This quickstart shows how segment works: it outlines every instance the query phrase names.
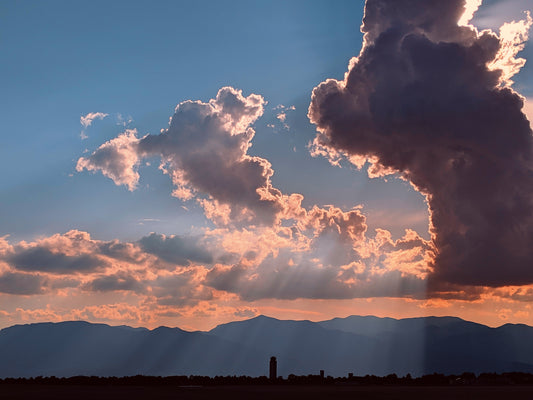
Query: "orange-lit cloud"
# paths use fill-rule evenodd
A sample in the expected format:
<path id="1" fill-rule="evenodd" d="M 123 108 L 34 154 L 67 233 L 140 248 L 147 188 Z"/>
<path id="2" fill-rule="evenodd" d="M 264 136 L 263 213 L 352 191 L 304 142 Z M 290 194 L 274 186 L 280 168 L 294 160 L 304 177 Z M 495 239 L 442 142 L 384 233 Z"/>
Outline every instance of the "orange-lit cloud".
<path id="1" fill-rule="evenodd" d="M 100 171 L 105 176 L 111 179 L 118 185 L 126 185 L 130 191 L 135 189 L 139 179 L 139 175 L 137 169 L 140 159 L 137 153 L 137 149 L 139 141 L 136 136 L 136 130 L 126 130 L 124 133 L 100 146 L 89 158 L 79 158 L 75 169 L 79 172 L 85 169 L 92 172 Z"/>

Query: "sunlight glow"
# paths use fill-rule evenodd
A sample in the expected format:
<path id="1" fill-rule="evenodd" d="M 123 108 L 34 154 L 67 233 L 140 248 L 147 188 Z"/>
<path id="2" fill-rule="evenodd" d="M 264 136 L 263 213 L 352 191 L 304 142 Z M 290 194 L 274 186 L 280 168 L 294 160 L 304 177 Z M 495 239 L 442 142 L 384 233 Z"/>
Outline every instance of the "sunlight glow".
<path id="1" fill-rule="evenodd" d="M 501 69 L 502 73 L 500 80 L 500 84 L 507 87 L 511 86 L 514 82 L 510 79 L 519 72 L 526 62 L 525 58 L 516 58 L 517 54 L 524 49 L 529 36 L 529 30 L 533 22 L 530 12 L 526 11 L 526 18 L 522 20 L 506 23 L 500 27 L 500 38 L 501 46 L 494 60 L 489 64 L 489 68 L 493 70 Z"/>
<path id="2" fill-rule="evenodd" d="M 482 0 L 466 0 L 465 9 L 465 10 L 458 23 L 459 26 L 467 26 L 474 14 L 478 9 L 480 6 L 482 2 Z"/>

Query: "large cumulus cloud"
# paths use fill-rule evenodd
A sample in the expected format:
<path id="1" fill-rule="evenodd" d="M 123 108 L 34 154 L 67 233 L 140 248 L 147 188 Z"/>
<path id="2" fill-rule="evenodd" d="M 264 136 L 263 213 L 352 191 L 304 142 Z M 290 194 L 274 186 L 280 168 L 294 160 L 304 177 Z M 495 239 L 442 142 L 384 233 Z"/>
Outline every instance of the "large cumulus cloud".
<path id="1" fill-rule="evenodd" d="M 76 170 L 100 171 L 119 185 L 125 185 L 131 190 L 136 188 L 139 178 L 137 169 L 143 157 L 157 157 L 161 159 L 161 169 L 170 176 L 175 187 L 173 195 L 186 201 L 198 194 L 207 195 L 198 199 L 209 217 L 220 223 L 245 221 L 250 223 L 271 224 L 282 207 L 280 203 L 281 193 L 272 187 L 270 179 L 273 173 L 270 163 L 263 158 L 251 156 L 247 154 L 255 133 L 251 126 L 263 113 L 265 101 L 261 96 L 253 94 L 244 97 L 241 91 L 230 87 L 221 88 L 216 97 L 208 102 L 194 101 L 184 101 L 177 106 L 168 128 L 156 135 L 149 134 L 138 139 L 135 131 L 130 130 L 103 144 L 89 157 L 78 159 Z"/>
<path id="2" fill-rule="evenodd" d="M 509 43 L 519 46 L 530 23 L 524 23 L 517 40 L 500 37 L 489 31 L 478 32 L 471 26 L 457 24 L 465 7 L 465 0 L 367 0 L 363 24 L 364 44 L 359 56 L 353 59 L 343 81 L 327 80 L 314 89 L 308 115 L 319 131 L 313 143 L 313 151 L 338 161 L 338 156 L 347 156 L 361 165 L 361 156 L 373 163 L 370 172 L 374 177 L 396 171 L 426 196 L 430 213 L 432 239 L 434 250 L 432 281 L 435 289 L 444 284 L 500 286 L 533 283 L 533 181 L 532 134 L 529 123 L 522 111 L 523 98 L 509 87 L 508 80 L 512 73 L 506 66 L 517 66 L 511 60 L 517 53 L 508 49 Z"/>

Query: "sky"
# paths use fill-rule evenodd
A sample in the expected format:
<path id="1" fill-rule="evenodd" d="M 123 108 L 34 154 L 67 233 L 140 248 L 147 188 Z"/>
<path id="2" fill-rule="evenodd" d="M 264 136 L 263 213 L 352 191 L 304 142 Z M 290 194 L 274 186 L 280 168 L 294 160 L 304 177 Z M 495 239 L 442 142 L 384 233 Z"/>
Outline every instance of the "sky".
<path id="1" fill-rule="evenodd" d="M 362 1 L 179 1 L 49 2 L 8 0 L 0 3 L 0 110 L 2 184 L 0 188 L 0 327 L 33 322 L 75 320 L 151 327 L 163 325 L 198 331 L 262 314 L 278 318 L 321 320 L 352 315 L 373 315 L 399 318 L 432 315 L 452 315 L 496 327 L 507 322 L 533 324 L 533 146 L 529 121 L 533 116 L 533 50 L 529 36 L 533 0 L 468 0 L 466 10 L 464 0 L 374 0 Z"/>

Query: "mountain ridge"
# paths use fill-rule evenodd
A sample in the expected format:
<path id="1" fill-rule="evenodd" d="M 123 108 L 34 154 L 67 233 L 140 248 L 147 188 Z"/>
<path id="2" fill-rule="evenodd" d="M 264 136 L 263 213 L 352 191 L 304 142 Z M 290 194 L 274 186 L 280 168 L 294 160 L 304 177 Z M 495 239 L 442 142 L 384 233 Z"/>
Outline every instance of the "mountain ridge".
<path id="1" fill-rule="evenodd" d="M 261 315 L 250 319 L 221 324 L 208 331 L 191 331 L 163 326 L 152 329 L 122 325 L 95 324 L 84 321 L 74 321 L 19 324 L 0 330 L 0 377 L 61 376 L 88 375 L 102 376 L 151 375 L 242 375 L 259 376 L 268 374 L 267 362 L 272 355 L 278 357 L 278 374 L 285 376 L 292 373 L 298 375 L 316 374 L 321 369 L 334 376 L 344 376 L 351 372 L 357 375 L 387 375 L 393 373 L 403 376 L 409 373 L 415 376 L 436 372 L 441 373 L 533 371 L 533 327 L 522 324 L 507 324 L 494 328 L 455 317 L 426 317 L 399 319 L 370 316 L 352 316 L 316 322 L 305 320 L 283 320 Z"/>
<path id="2" fill-rule="evenodd" d="M 403 321 L 428 320 L 434 319 L 439 320 L 450 319 L 486 327 L 490 329 L 498 329 L 507 326 L 521 326 L 533 329 L 533 326 L 521 323 L 505 323 L 499 326 L 493 327 L 480 323 L 463 319 L 459 317 L 451 316 L 436 316 L 414 317 L 403 318 L 383 317 L 379 317 L 372 315 L 352 315 L 345 317 L 335 317 L 329 320 L 313 321 L 306 319 L 301 320 L 291 319 L 281 319 L 262 314 L 248 319 L 232 321 L 220 324 L 213 328 L 205 331 L 199 330 L 188 330 L 178 327 L 174 327 L 163 325 L 153 328 L 129 326 L 124 324 L 118 325 L 112 325 L 108 323 L 96 322 L 91 322 L 83 320 L 50 321 L 40 322 L 33 322 L 22 324 L 14 324 L 0 329 L 0 331 L 19 326 L 26 326 L 50 324 L 81 323 L 91 325 L 98 325 L 119 328 L 125 328 L 135 330 L 141 330 L 152 331 L 159 328 L 179 329 L 184 332 L 195 332 L 206 333 L 220 326 L 230 324 L 258 319 L 266 319 L 278 321 L 297 322 L 309 322 L 317 324 L 340 320 L 347 320 L 353 318 L 371 318 L 380 320 Z"/>

